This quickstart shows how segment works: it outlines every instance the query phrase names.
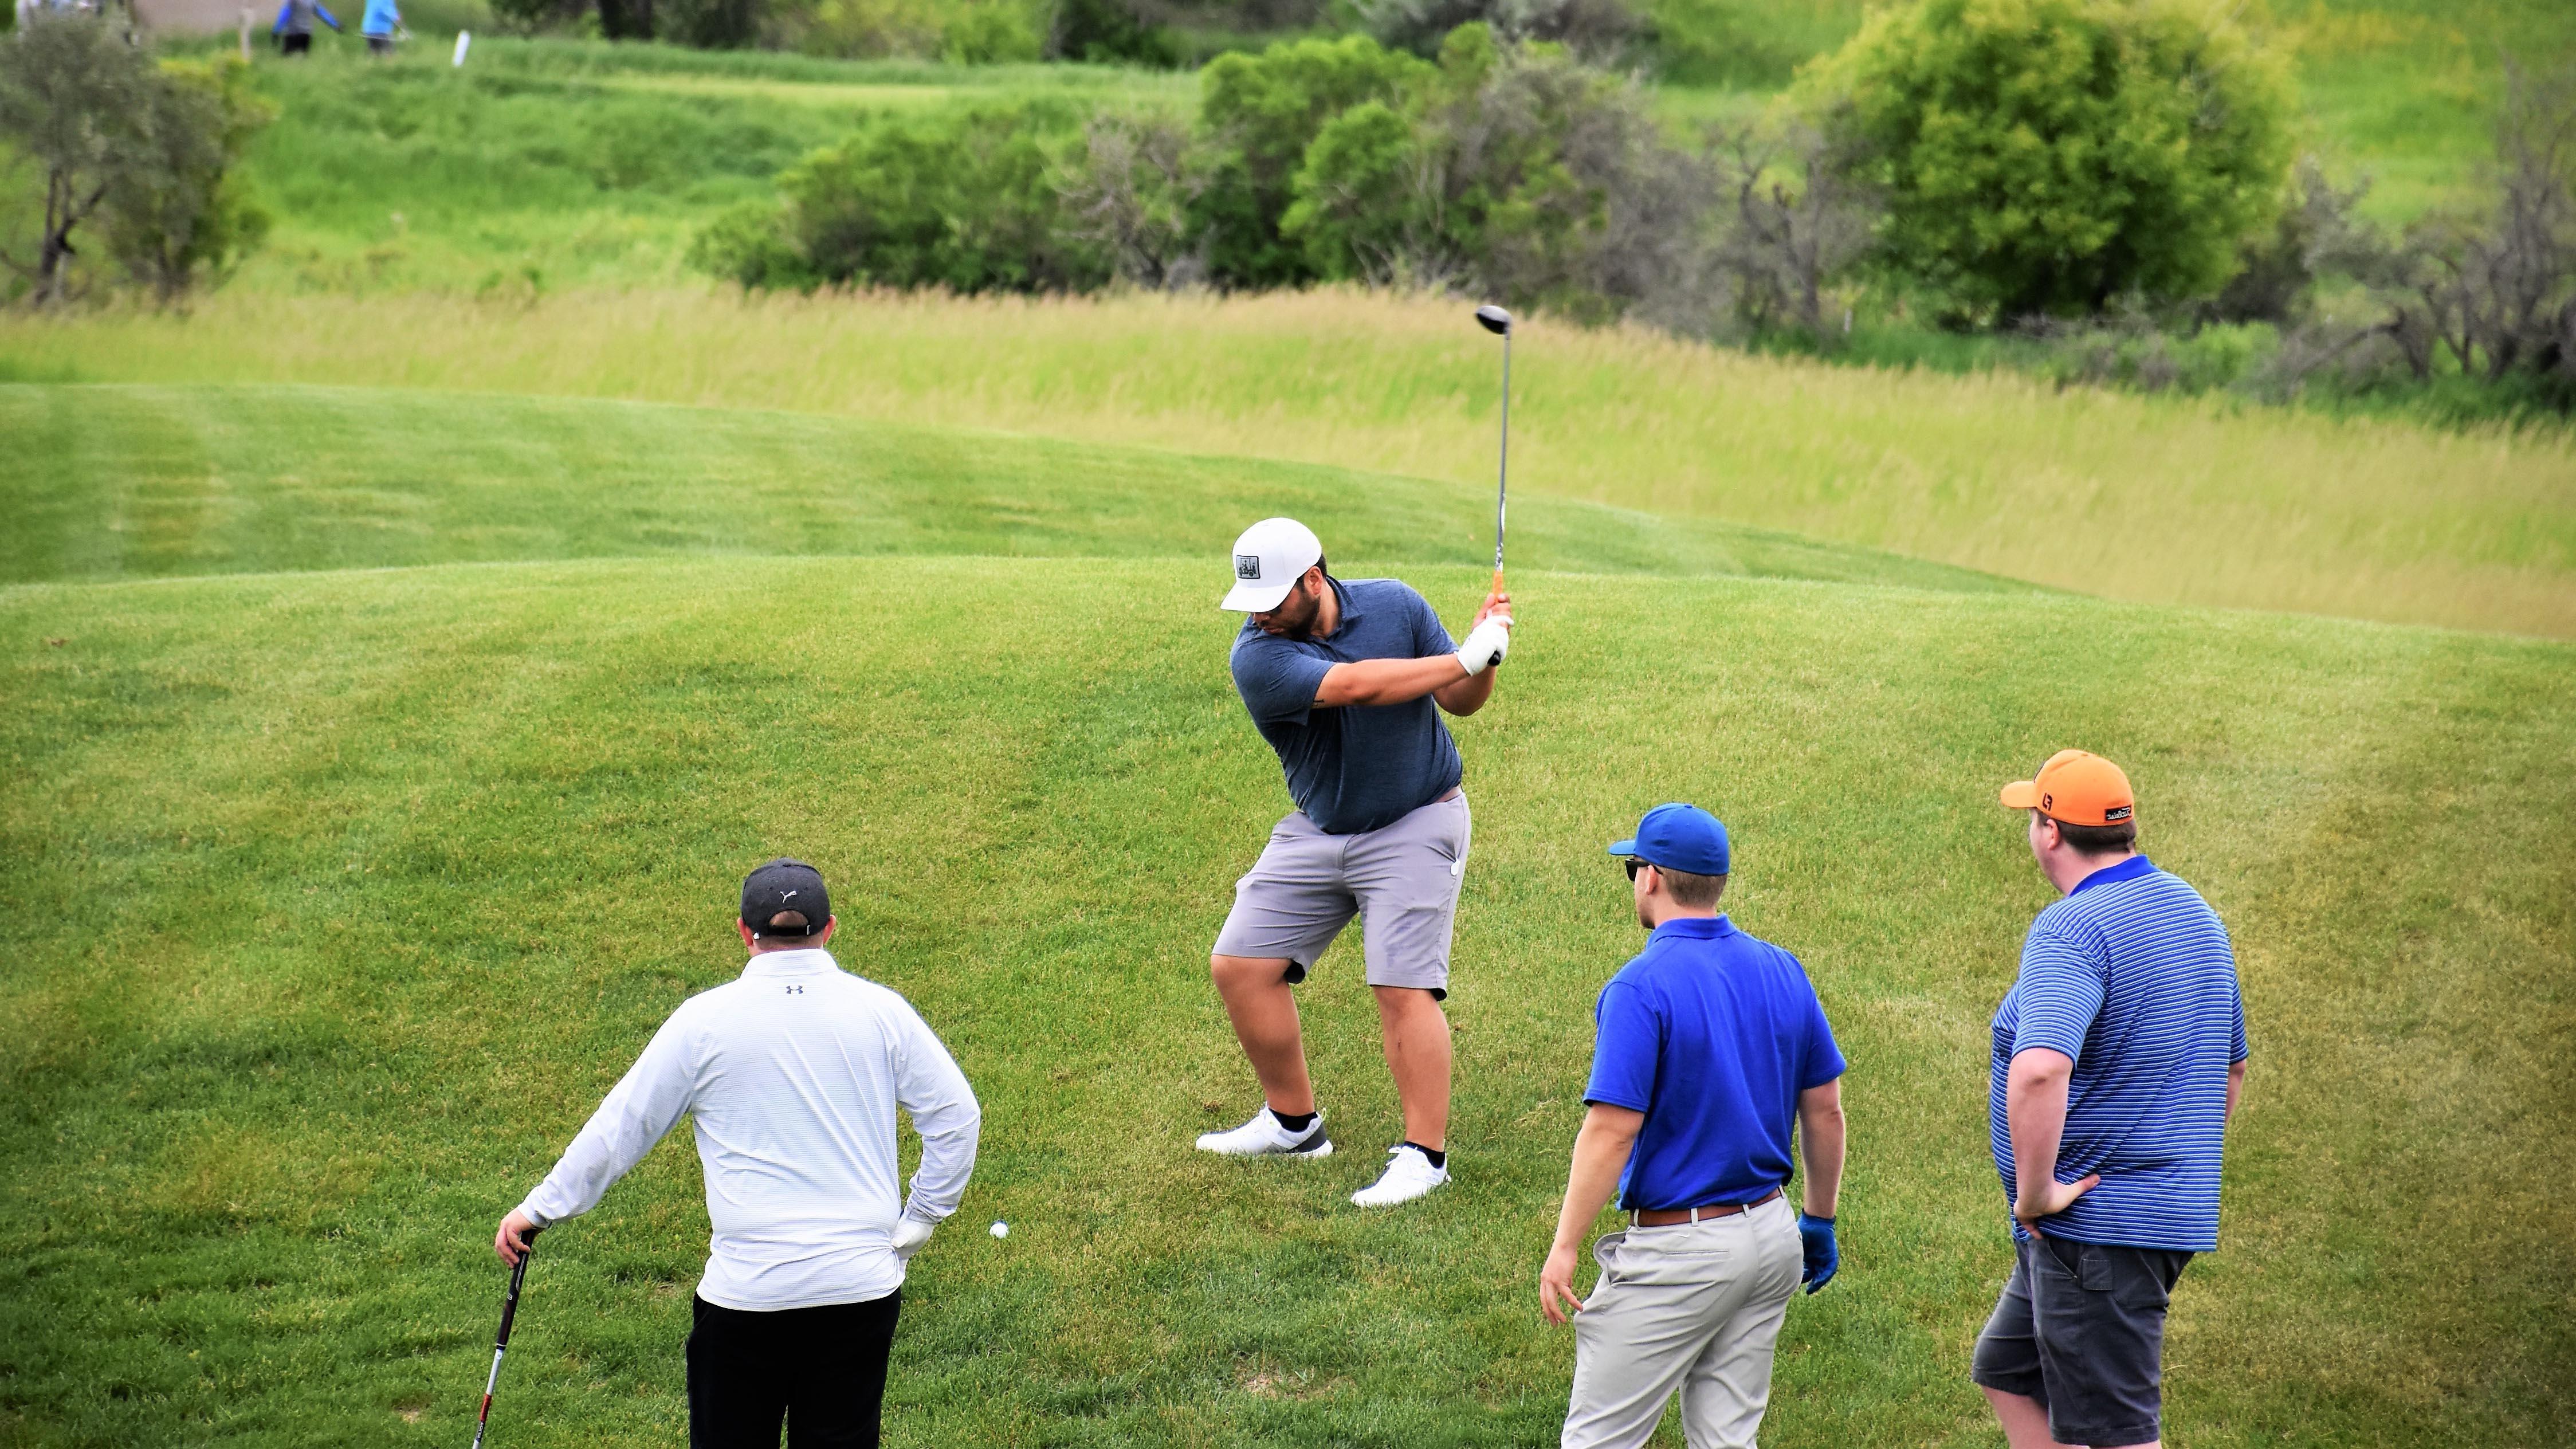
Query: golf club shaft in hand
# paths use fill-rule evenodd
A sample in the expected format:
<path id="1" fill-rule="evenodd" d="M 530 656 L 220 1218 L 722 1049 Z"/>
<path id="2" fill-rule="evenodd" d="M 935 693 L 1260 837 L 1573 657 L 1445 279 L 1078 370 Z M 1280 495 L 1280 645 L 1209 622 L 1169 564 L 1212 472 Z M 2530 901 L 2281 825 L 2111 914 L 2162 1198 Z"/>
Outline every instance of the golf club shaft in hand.
<path id="1" fill-rule="evenodd" d="M 1477 309 L 1476 318 L 1481 326 L 1503 337 L 1502 386 L 1500 416 L 1495 564 L 1492 591 L 1498 594 L 1504 590 L 1504 548 L 1506 525 L 1508 469 L 1508 413 L 1510 397 L 1510 364 L 1513 323 L 1510 314 L 1499 306 L 1486 305 Z"/>
<path id="2" fill-rule="evenodd" d="M 513 1269 L 496 1338 L 496 1348 L 482 1401 L 473 1449 L 482 1449 L 499 1370 L 506 1351 L 529 1262 L 533 1255 L 533 1237 L 531 1237 Z"/>

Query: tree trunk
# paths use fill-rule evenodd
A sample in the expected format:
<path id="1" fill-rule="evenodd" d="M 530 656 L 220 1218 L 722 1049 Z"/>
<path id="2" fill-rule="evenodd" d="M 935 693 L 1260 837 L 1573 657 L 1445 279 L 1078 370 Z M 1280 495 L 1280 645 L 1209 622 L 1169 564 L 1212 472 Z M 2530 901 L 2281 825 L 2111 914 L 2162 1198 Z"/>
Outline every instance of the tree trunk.
<path id="1" fill-rule="evenodd" d="M 649 40 L 653 38 L 653 21 L 651 0 L 598 0 L 603 35 L 612 40 Z"/>

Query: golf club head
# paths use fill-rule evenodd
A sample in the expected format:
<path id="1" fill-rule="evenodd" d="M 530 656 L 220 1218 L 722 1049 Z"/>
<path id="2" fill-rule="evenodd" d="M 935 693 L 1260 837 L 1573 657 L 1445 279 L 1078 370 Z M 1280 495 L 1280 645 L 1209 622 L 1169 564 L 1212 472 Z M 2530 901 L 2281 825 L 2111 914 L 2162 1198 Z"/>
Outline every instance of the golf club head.
<path id="1" fill-rule="evenodd" d="M 1477 308 L 1474 315 L 1478 323 L 1488 331 L 1497 335 L 1509 335 L 1513 325 L 1512 316 L 1507 310 L 1497 305 L 1487 304 Z"/>

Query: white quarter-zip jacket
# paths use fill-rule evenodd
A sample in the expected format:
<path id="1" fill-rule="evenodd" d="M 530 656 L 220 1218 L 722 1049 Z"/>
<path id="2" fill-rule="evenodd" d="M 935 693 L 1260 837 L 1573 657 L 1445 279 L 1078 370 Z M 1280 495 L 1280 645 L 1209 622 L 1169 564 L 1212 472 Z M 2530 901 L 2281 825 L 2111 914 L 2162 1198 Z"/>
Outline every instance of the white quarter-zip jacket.
<path id="1" fill-rule="evenodd" d="M 722 1308 L 762 1311 L 865 1301 L 892 1293 L 905 1277 L 890 1240 L 899 1215 L 934 1225 L 956 1210 L 976 1155 L 981 1115 L 970 1086 L 938 1038 L 898 993 L 844 972 L 824 949 L 802 949 L 756 954 L 738 979 L 690 998 L 672 1014 L 520 1210 L 541 1226 L 587 1212 L 686 1113 L 693 1118 L 712 1230 L 711 1252 L 697 1294 Z M 924 1146 L 908 1203 L 898 1197 L 897 1106 L 911 1114 Z"/>

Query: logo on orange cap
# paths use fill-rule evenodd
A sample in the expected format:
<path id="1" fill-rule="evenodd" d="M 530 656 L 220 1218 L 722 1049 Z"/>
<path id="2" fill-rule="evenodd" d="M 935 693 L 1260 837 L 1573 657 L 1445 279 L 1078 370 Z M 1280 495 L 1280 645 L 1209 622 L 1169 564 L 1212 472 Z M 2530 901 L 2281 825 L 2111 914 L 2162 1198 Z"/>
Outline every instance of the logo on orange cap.
<path id="1" fill-rule="evenodd" d="M 2051 756 L 2034 778 L 2005 786 L 1999 796 L 2005 808 L 2034 809 L 2063 824 L 2098 827 L 2131 822 L 2134 818 L 2134 795 L 2125 774 L 2108 760 L 2085 751 L 2068 749 Z"/>

